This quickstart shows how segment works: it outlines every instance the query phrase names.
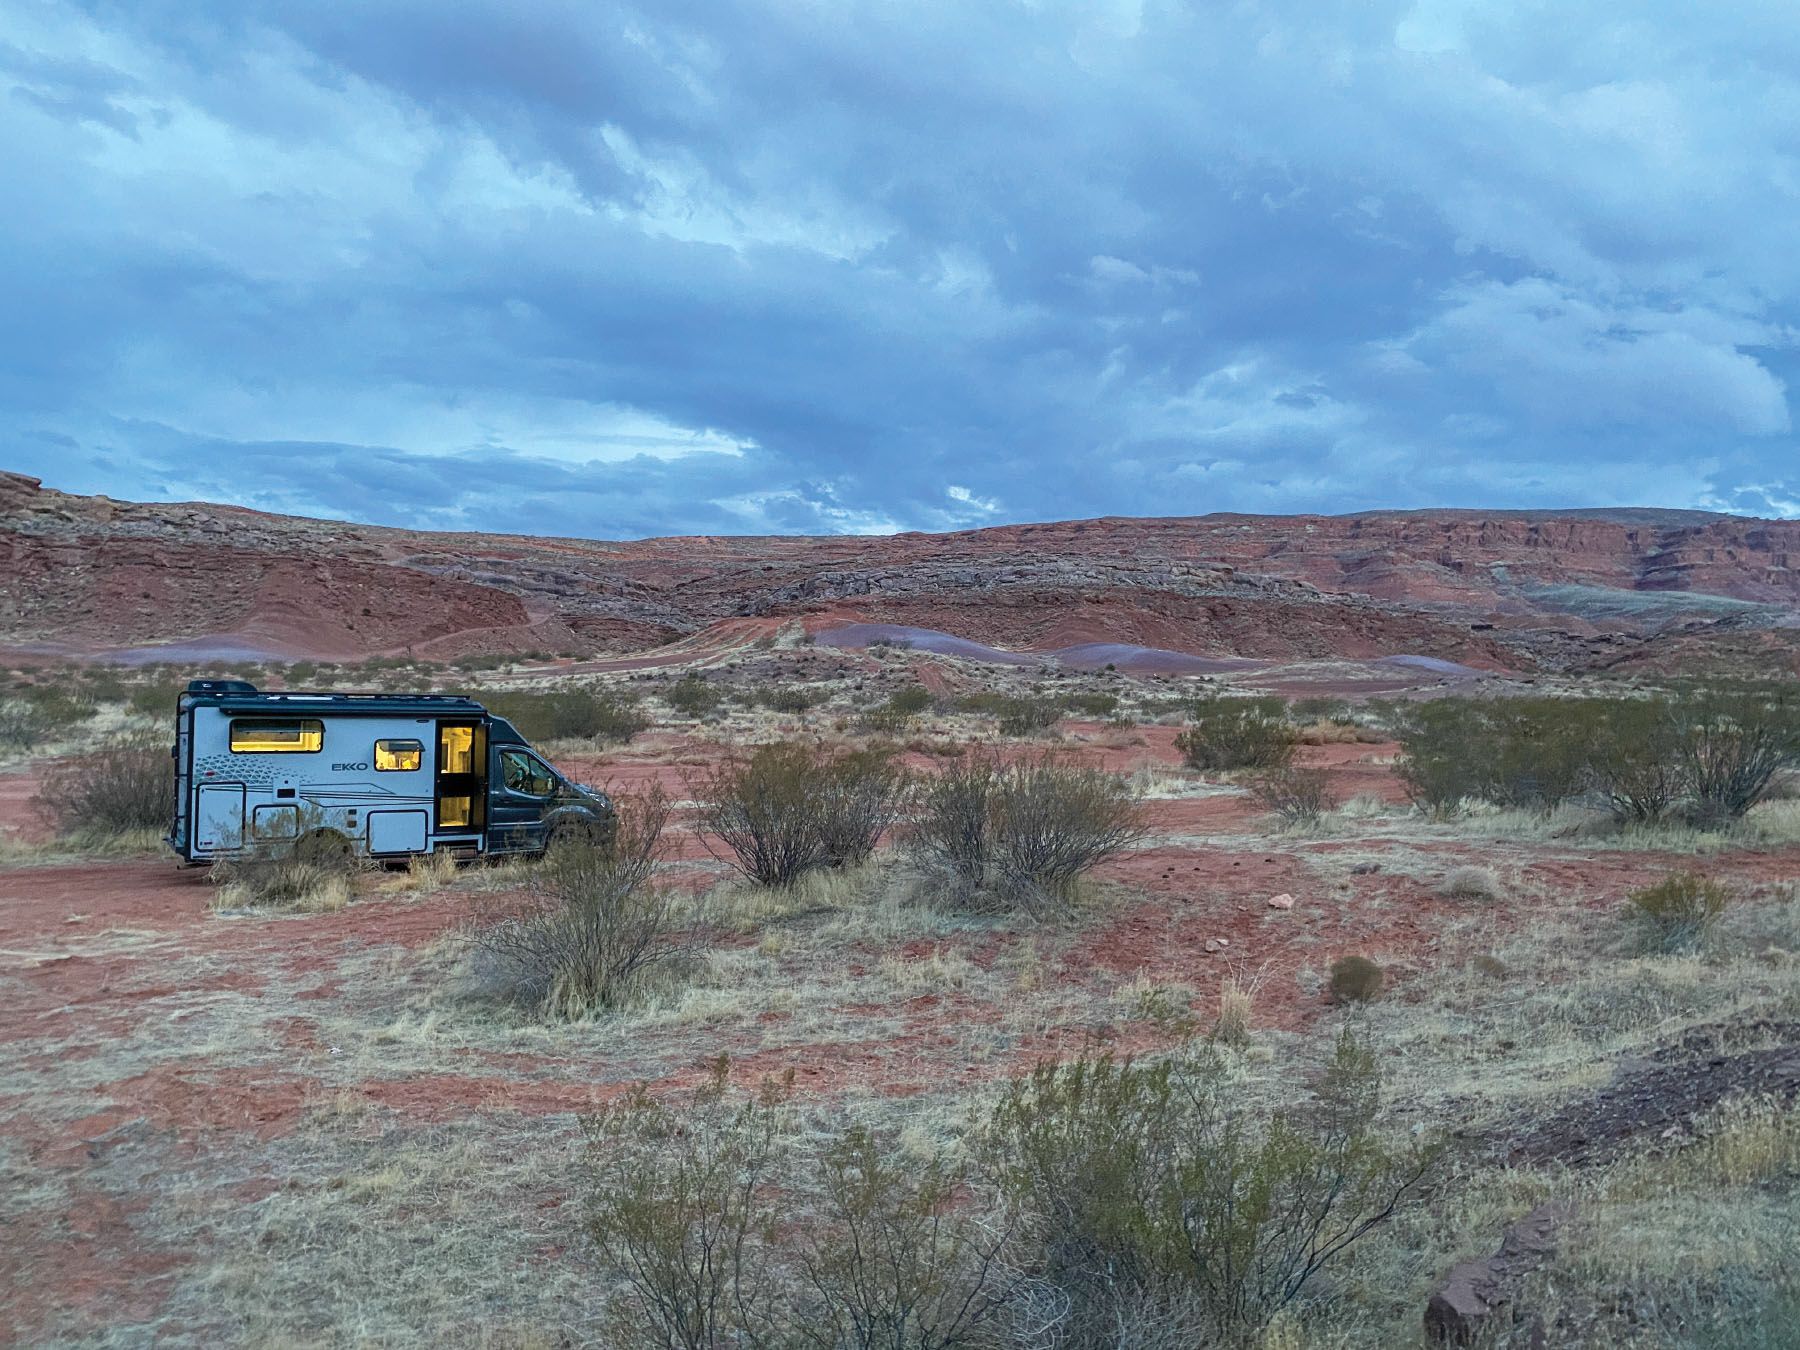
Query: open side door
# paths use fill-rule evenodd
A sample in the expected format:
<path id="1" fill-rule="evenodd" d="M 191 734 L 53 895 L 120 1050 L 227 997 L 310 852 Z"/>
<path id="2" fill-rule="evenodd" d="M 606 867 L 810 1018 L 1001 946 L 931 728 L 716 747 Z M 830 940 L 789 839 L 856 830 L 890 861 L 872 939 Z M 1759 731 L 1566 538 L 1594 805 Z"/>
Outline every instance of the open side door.
<path id="1" fill-rule="evenodd" d="M 481 833 L 486 827 L 488 750 L 486 725 L 480 722 L 459 720 L 438 722 L 434 789 L 436 829 L 440 833 Z"/>

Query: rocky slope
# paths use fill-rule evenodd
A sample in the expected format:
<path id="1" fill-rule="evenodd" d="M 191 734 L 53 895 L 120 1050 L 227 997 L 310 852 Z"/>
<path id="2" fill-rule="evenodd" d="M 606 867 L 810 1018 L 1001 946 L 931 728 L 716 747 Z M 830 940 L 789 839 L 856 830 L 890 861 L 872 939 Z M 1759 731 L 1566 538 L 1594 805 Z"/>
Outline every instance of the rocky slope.
<path id="1" fill-rule="evenodd" d="M 1006 647 L 1044 649 L 1095 641 L 1127 642 L 1201 654 L 1282 658 L 1418 653 L 1493 669 L 1629 667 L 1667 648 L 1689 663 L 1717 632 L 1752 660 L 1792 667 L 1800 603 L 1800 524 L 1688 512 L 1405 512 L 1354 516 L 1117 518 L 890 537 L 691 537 L 622 542 L 419 532 L 279 516 L 208 504 L 135 504 L 55 492 L 22 475 L 0 473 L 0 643 L 15 652 L 94 654 L 163 645 L 338 659 L 403 651 L 437 658 L 475 651 L 643 649 L 732 618 L 796 616 L 812 630 L 859 620 L 934 628 Z"/>

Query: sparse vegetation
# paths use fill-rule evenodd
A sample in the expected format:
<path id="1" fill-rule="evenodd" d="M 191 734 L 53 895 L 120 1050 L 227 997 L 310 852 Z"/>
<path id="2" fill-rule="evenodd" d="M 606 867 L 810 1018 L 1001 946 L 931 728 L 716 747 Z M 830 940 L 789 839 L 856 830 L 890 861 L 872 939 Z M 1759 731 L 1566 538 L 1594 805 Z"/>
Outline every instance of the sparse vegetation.
<path id="1" fill-rule="evenodd" d="M 1674 872 L 1661 882 L 1632 892 L 1627 898 L 1642 927 L 1646 946 L 1656 952 L 1671 953 L 1691 949 L 1702 941 L 1725 912 L 1732 899 L 1730 890 L 1718 882 L 1692 872 Z"/>
<path id="2" fill-rule="evenodd" d="M 1042 914 L 1068 907 L 1076 879 L 1100 862 L 1137 842 L 1144 830 L 1140 799 L 1120 776 L 1048 756 L 1005 765 L 990 757 L 973 756 L 921 785 L 912 842 L 919 854 L 945 881 L 953 904 L 995 903 Z"/>
<path id="3" fill-rule="evenodd" d="M 1376 1000 L 1382 992 L 1384 983 L 1384 972 L 1378 964 L 1365 956 L 1350 955 L 1333 962 L 1330 969 L 1329 987 L 1334 998 L 1341 1002 L 1367 1003 Z"/>
<path id="4" fill-rule="evenodd" d="M 763 886 L 790 886 L 810 870 L 848 865 L 866 859 L 896 817 L 905 780 L 888 748 L 834 751 L 822 745 L 774 741 L 746 755 L 733 755 L 689 785 L 701 804 L 701 818 L 709 832 L 724 844 L 735 866 L 748 878 Z"/>
<path id="5" fill-rule="evenodd" d="M 665 697 L 671 708 L 682 716 L 701 717 L 717 708 L 723 696 L 719 689 L 697 675 L 690 674 L 684 676 L 666 692 Z"/>
<path id="6" fill-rule="evenodd" d="M 1195 1046 L 1161 1061 L 1139 1062 L 1101 1055 L 1042 1065 L 1005 1091 L 985 1135 L 985 1159 L 996 1188 L 1020 1216 L 1026 1272 L 1057 1293 L 1060 1345 L 1246 1345 L 1320 1273 L 1398 1211 L 1414 1193 L 1430 1154 L 1392 1152 L 1373 1130 L 1381 1079 L 1368 1048 L 1346 1030 L 1307 1107 L 1260 1120 L 1233 1104 L 1225 1063 L 1212 1048 Z"/>
<path id="7" fill-rule="evenodd" d="M 546 692 L 483 692 L 481 702 L 494 714 L 506 719 L 529 740 L 583 739 L 605 744 L 623 744 L 647 728 L 649 720 L 633 699 L 614 692 L 582 688 L 573 688 Z"/>
<path id="8" fill-rule="evenodd" d="M 478 968 L 486 987 L 505 1000 L 557 1019 L 575 1020 L 618 1008 L 641 990 L 646 981 L 677 964 L 691 945 L 680 924 L 682 905 L 674 893 L 653 883 L 653 875 L 669 813 L 669 804 L 660 793 L 614 799 L 620 822 L 610 846 L 575 840 L 554 845 L 537 871 L 537 891 L 522 909 L 486 920 L 471 934 Z"/>
<path id="9" fill-rule="evenodd" d="M 1270 697 L 1249 698 L 1213 696 L 1196 699 L 1185 708 L 1189 726 L 1176 739 L 1176 745 L 1189 768 L 1209 771 L 1248 769 L 1279 770 L 1293 762 L 1298 735 L 1287 720 L 1284 701 Z"/>
<path id="10" fill-rule="evenodd" d="M 1504 892 L 1499 880 L 1490 869 L 1478 866 L 1463 866 L 1452 869 L 1445 877 L 1439 891 L 1447 899 L 1490 903 L 1503 899 Z"/>
<path id="11" fill-rule="evenodd" d="M 55 762 L 46 772 L 37 801 L 62 835 L 116 836 L 139 830 L 167 830 L 174 813 L 175 784 L 171 755 L 165 746 L 126 744 Z"/>
<path id="12" fill-rule="evenodd" d="M 1317 827 L 1324 815 L 1337 805 L 1330 788 L 1330 774 L 1325 769 L 1288 764 L 1246 779 L 1244 783 L 1256 800 L 1288 826 L 1310 828 Z"/>

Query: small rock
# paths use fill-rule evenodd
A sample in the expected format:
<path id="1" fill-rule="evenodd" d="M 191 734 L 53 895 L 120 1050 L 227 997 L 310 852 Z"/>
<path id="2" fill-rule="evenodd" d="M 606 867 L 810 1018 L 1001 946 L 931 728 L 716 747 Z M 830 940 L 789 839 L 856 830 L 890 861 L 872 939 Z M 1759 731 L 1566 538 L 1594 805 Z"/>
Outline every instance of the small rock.
<path id="1" fill-rule="evenodd" d="M 1569 1216 L 1568 1204 L 1553 1201 L 1539 1206 L 1509 1228 L 1499 1249 L 1491 1256 L 1458 1265 L 1431 1298 L 1423 1315 L 1427 1343 L 1439 1346 L 1466 1346 L 1474 1344 L 1495 1314 L 1509 1307 L 1525 1278 L 1555 1252 L 1557 1230 Z"/>
<path id="2" fill-rule="evenodd" d="M 1368 875 L 1378 873 L 1381 869 L 1381 864 L 1373 862 L 1363 862 L 1353 866 L 1351 870 L 1353 875 Z"/>
<path id="3" fill-rule="evenodd" d="M 1207 952 L 1214 953 L 1223 950 L 1229 946 L 1229 938 L 1216 937 L 1206 940 L 1204 947 Z"/>
<path id="4" fill-rule="evenodd" d="M 1291 894 L 1283 893 L 1269 898 L 1267 903 L 1270 908 L 1280 910 L 1289 910 L 1294 907 L 1295 901 Z"/>

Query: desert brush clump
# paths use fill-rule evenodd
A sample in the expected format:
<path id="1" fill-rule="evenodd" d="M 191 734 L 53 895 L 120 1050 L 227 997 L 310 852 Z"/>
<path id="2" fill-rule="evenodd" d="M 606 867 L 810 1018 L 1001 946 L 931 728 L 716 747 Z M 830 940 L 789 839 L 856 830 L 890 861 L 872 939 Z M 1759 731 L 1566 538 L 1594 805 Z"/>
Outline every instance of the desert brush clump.
<path id="1" fill-rule="evenodd" d="M 615 692 L 584 688 L 573 688 L 541 692 L 496 692 L 483 694 L 483 702 L 490 712 L 507 720 L 529 740 L 584 739 L 603 744 L 624 744 L 651 724 L 634 697 Z"/>
<path id="2" fill-rule="evenodd" d="M 691 717 L 702 717 L 716 709 L 722 701 L 723 695 L 721 690 L 698 675 L 690 673 L 684 676 L 665 692 L 664 697 L 672 709 L 680 715 Z"/>
<path id="3" fill-rule="evenodd" d="M 1174 739 L 1187 767 L 1205 771 L 1247 769 L 1278 770 L 1292 763 L 1298 735 L 1287 719 L 1285 701 L 1275 697 L 1241 697 L 1207 696 L 1190 701 L 1184 709 L 1189 726 Z"/>
<path id="4" fill-rule="evenodd" d="M 370 865 L 367 859 L 356 854 L 345 836 L 320 826 L 320 813 L 310 808 L 301 813 L 300 832 L 296 837 L 260 837 L 250 832 L 213 863 L 208 876 L 215 886 L 212 904 L 218 910 L 262 910 L 322 913 L 343 908 L 353 898 L 357 876 Z"/>
<path id="5" fill-rule="evenodd" d="M 1117 1060 L 1105 1054 L 1043 1064 L 1006 1088 L 979 1141 L 984 1170 L 1019 1230 L 1015 1259 L 1034 1283 L 1056 1293 L 1058 1345 L 1251 1345 L 1279 1311 L 1300 1297 L 1314 1278 L 1413 1199 L 1433 1154 L 1428 1149 L 1393 1150 L 1374 1131 L 1382 1079 L 1371 1051 L 1346 1030 L 1304 1104 L 1265 1119 L 1236 1104 L 1227 1059 L 1213 1046 L 1194 1045 L 1158 1061 Z"/>
<path id="6" fill-rule="evenodd" d="M 1337 800 L 1330 787 L 1330 774 L 1326 769 L 1289 764 L 1250 776 L 1244 782 L 1251 795 L 1287 827 L 1316 828 L 1326 814 L 1337 806 Z"/>
<path id="7" fill-rule="evenodd" d="M 792 1104 L 792 1080 L 765 1080 L 758 1093 L 733 1094 L 728 1085 L 729 1059 L 721 1055 L 708 1082 L 682 1102 L 659 1100 L 640 1087 L 581 1122 L 586 1140 L 580 1173 L 588 1202 L 587 1237 L 620 1287 L 608 1308 L 607 1345 L 660 1350 L 944 1350 L 997 1342 L 982 1335 L 997 1330 L 1020 1279 L 1002 1259 L 1008 1235 L 965 1201 L 970 1172 L 939 1147 L 922 1157 L 902 1150 L 894 1138 L 861 1125 L 818 1122 L 806 1131 Z"/>
<path id="8" fill-rule="evenodd" d="M 1383 989 L 1384 973 L 1381 967 L 1371 959 L 1361 955 L 1349 955 L 1331 963 L 1329 975 L 1329 988 L 1335 1000 L 1343 1002 L 1369 1003 L 1379 997 Z"/>
<path id="9" fill-rule="evenodd" d="M 1488 868 L 1472 865 L 1456 867 L 1446 874 L 1438 890 L 1444 898 L 1468 901 L 1492 902 L 1503 898 L 1504 890 L 1495 874 Z"/>
<path id="10" fill-rule="evenodd" d="M 1640 927 L 1645 947 L 1655 952 L 1672 953 L 1690 950 L 1701 943 L 1731 903 L 1734 895 L 1727 886 L 1694 872 L 1684 871 L 1670 874 L 1660 882 L 1631 892 L 1626 898 Z"/>
<path id="11" fill-rule="evenodd" d="M 677 893 L 655 884 L 653 877 L 671 807 L 659 788 L 642 795 L 614 798 L 619 827 L 610 842 L 574 840 L 553 844 L 535 873 L 533 893 L 523 903 L 485 917 L 469 932 L 478 977 L 489 992 L 504 1001 L 559 1020 L 576 1020 L 623 1006 L 654 977 L 681 963 L 694 941 L 684 922 L 688 907 Z"/>
<path id="12" fill-rule="evenodd" d="M 1017 908 L 1041 915 L 1068 908 L 1079 876 L 1140 840 L 1145 828 L 1141 799 L 1121 776 L 1047 754 L 1006 764 L 991 756 L 972 756 L 919 784 L 910 844 L 927 868 L 943 878 L 952 904 Z"/>
<path id="13" fill-rule="evenodd" d="M 166 745 L 126 744 L 112 745 L 97 752 L 57 761 L 46 772 L 36 801 L 39 809 L 63 836 L 110 838 L 141 830 L 166 830 L 174 817 L 175 785 L 173 762 Z"/>
<path id="14" fill-rule="evenodd" d="M 1768 796 L 1782 771 L 1800 762 L 1800 703 L 1789 690 L 1723 689 L 1688 690 L 1645 697 L 1442 699 L 1386 708 L 1385 715 L 1405 752 L 1396 769 L 1415 804 L 1438 818 L 1456 815 L 1468 800 L 1548 812 L 1564 801 L 1585 796 L 1602 801 L 1621 823 L 1656 823 L 1680 809 L 1694 824 L 1713 829 L 1740 819 Z"/>
<path id="15" fill-rule="evenodd" d="M 907 782 L 892 747 L 876 745 L 863 749 L 836 749 L 822 744 L 779 740 L 729 757 L 688 784 L 700 806 L 700 820 L 710 835 L 725 844 L 729 860 L 744 876 L 763 886 L 786 887 L 814 869 L 850 866 L 866 860 L 897 816 Z"/>

